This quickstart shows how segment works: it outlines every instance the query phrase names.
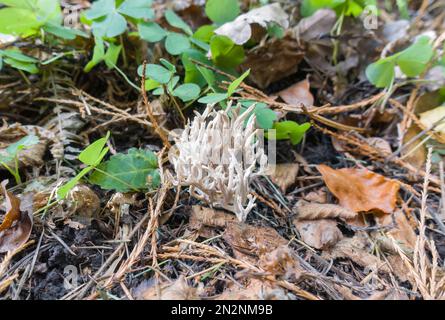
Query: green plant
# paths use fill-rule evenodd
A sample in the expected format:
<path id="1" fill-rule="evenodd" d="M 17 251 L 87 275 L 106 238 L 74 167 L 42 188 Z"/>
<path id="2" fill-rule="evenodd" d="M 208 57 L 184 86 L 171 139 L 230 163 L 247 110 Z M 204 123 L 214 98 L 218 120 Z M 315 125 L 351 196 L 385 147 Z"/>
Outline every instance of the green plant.
<path id="1" fill-rule="evenodd" d="M 113 68 L 116 64 L 120 54 L 122 47 L 121 45 L 117 45 L 111 42 L 107 43 L 108 47 L 107 51 L 105 53 L 105 47 L 104 42 L 101 38 L 95 37 L 95 45 L 92 58 L 87 64 L 84 68 L 84 72 L 89 72 L 92 68 L 101 62 L 104 61 L 109 69 Z"/>
<path id="2" fill-rule="evenodd" d="M 240 6 L 238 0 L 208 0 L 206 3 L 205 10 L 206 14 L 209 18 L 211 20 L 215 23 L 220 24 L 234 20 L 240 13 Z"/>
<path id="3" fill-rule="evenodd" d="M 57 193 L 58 199 L 64 199 L 75 185 L 87 174 L 91 171 L 95 171 L 90 176 L 91 181 L 106 189 L 114 189 L 121 192 L 132 191 L 138 191 L 147 187 L 157 187 L 161 181 L 157 169 L 157 158 L 154 153 L 148 150 L 144 150 L 130 149 L 127 154 L 117 154 L 111 157 L 109 161 L 101 162 L 110 148 L 105 147 L 110 135 L 108 131 L 106 136 L 95 141 L 79 154 L 78 159 L 87 166 L 79 172 L 76 176 L 58 189 Z"/>
<path id="4" fill-rule="evenodd" d="M 360 16 L 366 6 L 371 5 L 376 5 L 376 0 L 303 0 L 301 7 L 301 14 L 305 17 L 310 16 L 318 10 L 322 8 L 330 8 L 335 10 L 338 16 L 352 16 L 356 17 Z"/>
<path id="5" fill-rule="evenodd" d="M 300 143 L 303 138 L 305 133 L 310 127 L 310 123 L 299 124 L 293 121 L 282 121 L 274 124 L 273 128 L 275 131 L 270 130 L 265 134 L 266 138 L 270 139 L 279 140 L 289 140 L 294 145 Z"/>
<path id="6" fill-rule="evenodd" d="M 39 70 L 36 64 L 38 60 L 32 57 L 25 55 L 18 49 L 9 49 L 5 50 L 0 50 L 0 70 L 2 69 L 3 63 L 7 64 L 14 68 L 25 71 L 32 74 L 38 73 Z"/>
<path id="7" fill-rule="evenodd" d="M 399 66 L 402 72 L 409 77 L 414 77 L 419 75 L 424 72 L 428 64 L 431 60 L 434 54 L 433 48 L 428 37 L 422 36 L 413 44 L 404 50 L 391 56 L 378 60 L 367 67 L 366 72 L 367 77 L 372 84 L 379 88 L 390 88 L 393 84 L 395 76 L 395 67 Z"/>
<path id="8" fill-rule="evenodd" d="M 6 149 L 0 150 L 0 164 L 5 168 L 13 175 L 15 179 L 17 184 L 21 184 L 21 180 L 19 172 L 19 168 L 18 157 L 20 151 L 30 147 L 31 146 L 37 144 L 39 141 L 38 137 L 34 135 L 27 135 L 16 142 L 8 146 Z M 11 167 L 13 163 L 14 167 Z"/>
<path id="9" fill-rule="evenodd" d="M 159 59 L 162 65 L 156 64 L 147 64 L 145 71 L 146 82 L 145 83 L 145 89 L 152 92 L 155 95 L 161 95 L 165 93 L 178 98 L 185 102 L 191 101 L 199 97 L 201 91 L 199 85 L 192 83 L 186 83 L 178 85 L 180 77 L 176 75 L 176 67 L 165 59 Z M 141 65 L 138 69 L 139 76 L 142 76 L 143 66 Z"/>

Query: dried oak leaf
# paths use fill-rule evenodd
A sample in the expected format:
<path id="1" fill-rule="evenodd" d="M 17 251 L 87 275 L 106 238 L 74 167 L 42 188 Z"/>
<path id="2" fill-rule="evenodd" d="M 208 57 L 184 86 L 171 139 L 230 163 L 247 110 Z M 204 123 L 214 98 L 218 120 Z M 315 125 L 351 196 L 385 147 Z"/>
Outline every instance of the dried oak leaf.
<path id="1" fill-rule="evenodd" d="M 9 180 L 5 180 L 1 182 L 2 191 L 6 200 L 6 215 L 0 227 L 0 253 L 2 253 L 14 250 L 18 248 L 28 240 L 31 233 L 33 224 L 32 219 L 32 199 L 27 199 L 23 203 L 11 193 L 6 190 L 6 186 Z M 27 210 L 25 213 L 25 206 Z"/>
<path id="2" fill-rule="evenodd" d="M 275 166 L 273 166 L 273 170 L 270 174 L 270 178 L 281 190 L 284 194 L 286 192 L 287 188 L 294 184 L 299 170 L 299 165 L 295 163 L 287 163 L 285 164 L 278 164 Z"/>
<path id="3" fill-rule="evenodd" d="M 214 230 L 211 228 L 221 227 L 225 227 L 228 223 L 237 221 L 236 217 L 221 210 L 216 210 L 211 208 L 196 205 L 192 206 L 191 215 L 189 219 L 189 229 L 197 231 L 200 236 L 207 238 L 214 236 Z"/>
<path id="4" fill-rule="evenodd" d="M 310 246 L 317 249 L 325 249 L 334 245 L 343 238 L 342 232 L 338 229 L 336 221 L 330 219 L 310 220 L 299 220 L 297 219 L 293 222 L 301 236 L 302 240 Z"/>
<path id="5" fill-rule="evenodd" d="M 363 168 L 345 168 L 336 170 L 324 165 L 316 166 L 322 175 L 325 182 L 330 191 L 337 197 L 340 205 L 355 212 L 369 212 L 373 211 L 379 213 L 384 213 L 388 214 L 393 212 L 396 206 L 396 202 L 400 184 L 396 181 L 388 179 L 383 176 Z"/>

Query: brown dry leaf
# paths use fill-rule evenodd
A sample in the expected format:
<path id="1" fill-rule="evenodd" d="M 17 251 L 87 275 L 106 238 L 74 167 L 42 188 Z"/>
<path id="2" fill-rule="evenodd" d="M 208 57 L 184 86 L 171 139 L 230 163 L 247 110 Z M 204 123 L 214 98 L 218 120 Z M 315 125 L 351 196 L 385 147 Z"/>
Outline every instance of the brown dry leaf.
<path id="1" fill-rule="evenodd" d="M 269 282 L 258 280 L 260 279 L 250 279 L 247 285 L 241 287 L 231 281 L 227 289 L 220 295 L 214 298 L 216 300 L 294 300 L 296 297 L 282 288 L 275 285 Z"/>
<path id="2" fill-rule="evenodd" d="M 228 224 L 224 233 L 223 237 L 232 247 L 234 251 L 235 257 L 256 264 L 259 257 L 265 253 L 270 252 L 282 245 L 286 245 L 288 241 L 281 237 L 275 229 L 269 227 L 255 226 L 239 223 L 231 223 Z"/>
<path id="3" fill-rule="evenodd" d="M 294 29 L 295 35 L 297 39 L 301 39 L 305 41 L 308 41 L 320 39 L 321 37 L 330 33 L 337 19 L 335 11 L 328 9 L 319 9 L 314 14 L 309 17 L 301 19 L 298 24 Z"/>
<path id="4" fill-rule="evenodd" d="M 392 224 L 394 218 L 395 225 L 392 229 L 387 232 L 387 234 L 396 240 L 402 247 L 407 248 L 413 250 L 415 246 L 417 237 L 415 232 L 411 224 L 402 210 L 397 210 L 392 216 L 388 216 L 380 218 L 378 218 L 378 221 L 381 226 L 387 226 Z"/>
<path id="5" fill-rule="evenodd" d="M 327 202 L 327 193 L 325 189 L 325 187 L 321 188 L 316 191 L 312 191 L 307 194 L 303 196 L 303 199 L 309 202 L 313 202 L 323 204 Z"/>
<path id="6" fill-rule="evenodd" d="M 272 83 L 293 74 L 298 70 L 298 66 L 302 60 L 305 54 L 304 53 L 295 39 L 289 35 L 287 35 L 281 39 L 272 39 L 268 41 L 263 45 L 256 48 L 248 52 L 245 62 L 241 66 L 244 71 L 251 69 L 249 79 L 262 89 L 266 88 Z"/>
<path id="7" fill-rule="evenodd" d="M 388 214 L 393 212 L 396 206 L 397 197 L 400 185 L 397 181 L 390 180 L 381 175 L 375 173 L 366 169 L 356 168 L 345 168 L 336 170 L 324 165 L 316 166 L 322 175 L 325 182 L 330 191 L 338 198 L 340 205 L 355 212 L 366 212 L 375 211 Z"/>
<path id="8" fill-rule="evenodd" d="M 311 107 L 314 103 L 314 98 L 310 90 L 310 83 L 308 79 L 305 79 L 279 92 L 278 91 L 278 95 L 288 104 L 296 106 L 302 104 L 307 107 Z"/>
<path id="9" fill-rule="evenodd" d="M 185 278 L 181 275 L 179 278 L 172 283 L 165 283 L 160 285 L 160 297 L 158 294 L 155 282 L 150 280 L 143 282 L 137 287 L 133 291 L 134 297 L 138 300 L 199 300 L 197 289 L 189 286 Z"/>
<path id="10" fill-rule="evenodd" d="M 294 184 L 299 170 L 299 165 L 295 163 L 288 163 L 284 164 L 278 164 L 272 168 L 274 169 L 269 176 L 273 183 L 274 183 L 280 188 L 283 193 L 286 193 L 287 188 Z"/>
<path id="11" fill-rule="evenodd" d="M 299 233 L 303 241 L 308 244 L 308 245 L 317 249 L 325 249 L 334 245 L 343 238 L 342 232 L 338 229 L 337 224 L 334 220 L 327 219 L 313 220 L 299 220 L 295 219 L 293 222 Z"/>
<path id="12" fill-rule="evenodd" d="M 5 207 L 6 214 L 0 227 L 0 232 L 10 228 L 14 222 L 19 220 L 21 216 L 20 209 L 20 200 L 11 193 L 7 191 L 6 186 L 8 184 L 8 180 L 3 180 L 1 183 L 2 193 L 4 194 L 6 202 L 6 209 Z"/>
<path id="13" fill-rule="evenodd" d="M 31 233 L 33 224 L 32 219 L 32 199 L 27 194 L 22 202 L 11 193 L 6 190 L 7 179 L 1 183 L 2 191 L 5 196 L 6 202 L 6 210 L 7 212 L 4 220 L 0 228 L 0 253 L 11 251 L 16 249 L 23 245 L 28 240 Z"/>
<path id="14" fill-rule="evenodd" d="M 388 155 L 392 153 L 392 150 L 390 145 L 388 141 L 384 140 L 383 138 L 375 137 L 370 137 L 365 139 L 368 144 L 373 147 Z"/>
<path id="15" fill-rule="evenodd" d="M 419 143 L 420 143 L 422 139 L 418 139 L 406 147 L 408 148 L 403 149 L 401 155 L 406 158 L 404 159 L 409 163 L 415 167 L 423 170 L 427 155 L 427 150 L 425 144 L 421 145 L 421 146 L 414 150 Z M 418 128 L 414 123 L 406 132 L 403 138 L 403 146 L 409 141 L 419 134 L 422 130 Z"/>
<path id="16" fill-rule="evenodd" d="M 208 238 L 214 236 L 214 231 L 211 227 L 225 227 L 228 223 L 237 221 L 236 217 L 221 210 L 216 210 L 211 208 L 194 205 L 192 207 L 191 214 L 188 227 L 193 230 L 196 230 L 200 236 Z"/>
<path id="17" fill-rule="evenodd" d="M 295 281 L 301 276 L 302 272 L 299 262 L 295 259 L 291 250 L 287 245 L 282 245 L 272 251 L 261 256 L 259 262 L 259 267 L 266 271 L 270 273 L 274 276 L 284 280 Z"/>
<path id="18" fill-rule="evenodd" d="M 299 200 L 293 209 L 297 214 L 297 220 L 309 220 L 342 218 L 343 219 L 354 219 L 358 214 L 350 210 L 334 204 L 316 203 L 310 203 L 303 200 Z"/>

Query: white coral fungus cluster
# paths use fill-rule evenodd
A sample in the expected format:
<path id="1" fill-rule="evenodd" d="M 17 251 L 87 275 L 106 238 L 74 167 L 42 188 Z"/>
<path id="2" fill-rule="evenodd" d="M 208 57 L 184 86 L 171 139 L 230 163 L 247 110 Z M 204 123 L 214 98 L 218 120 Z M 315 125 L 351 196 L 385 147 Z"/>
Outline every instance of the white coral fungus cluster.
<path id="1" fill-rule="evenodd" d="M 210 104 L 202 114 L 197 113 L 192 122 L 187 124 L 185 129 L 176 139 L 176 148 L 169 153 L 169 158 L 176 171 L 176 183 L 185 186 L 190 186 L 189 190 L 192 196 L 202 200 L 215 207 L 223 208 L 236 214 L 239 221 L 245 221 L 247 215 L 255 205 L 256 198 L 250 194 L 249 183 L 254 176 L 266 174 L 267 158 L 264 152 L 262 140 L 255 126 L 255 116 L 251 116 L 246 124 L 246 120 L 255 108 L 254 104 L 243 113 L 239 112 L 241 107 L 233 108 L 229 105 L 225 110 L 215 111 Z"/>

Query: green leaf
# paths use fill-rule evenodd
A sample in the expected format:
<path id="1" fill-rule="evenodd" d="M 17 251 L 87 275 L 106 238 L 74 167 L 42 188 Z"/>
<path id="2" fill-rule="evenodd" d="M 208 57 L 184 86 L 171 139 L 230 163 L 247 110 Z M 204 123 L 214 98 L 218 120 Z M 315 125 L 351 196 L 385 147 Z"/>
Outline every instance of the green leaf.
<path id="1" fill-rule="evenodd" d="M 93 169 L 95 167 L 89 166 L 85 168 L 82 171 L 69 181 L 58 189 L 57 191 L 57 195 L 58 199 L 64 199 L 68 194 L 73 187 L 78 183 L 80 179 Z"/>
<path id="2" fill-rule="evenodd" d="M 122 46 L 120 45 L 116 45 L 110 42 L 109 47 L 104 57 L 105 62 L 108 68 L 110 69 L 114 67 L 117 63 Z"/>
<path id="3" fill-rule="evenodd" d="M 18 8 L 10 8 L 6 8 L 0 9 L 0 33 L 26 37 L 33 34 L 37 33 L 39 28 L 43 23 L 39 21 L 36 15 L 32 12 L 30 10 Z"/>
<path id="4" fill-rule="evenodd" d="M 150 91 L 161 86 L 161 84 L 156 81 L 152 79 L 149 79 L 145 81 L 145 89 L 146 91 Z"/>
<path id="5" fill-rule="evenodd" d="M 0 153 L 0 161 L 3 162 L 8 162 L 14 159 L 22 149 L 26 149 L 31 146 L 36 144 L 39 143 L 39 139 L 37 136 L 33 135 L 27 135 L 14 143 L 10 144 L 6 149 L 2 150 L 3 152 Z"/>
<path id="6" fill-rule="evenodd" d="M 8 49 L 6 50 L 0 50 L 0 55 L 22 62 L 34 63 L 39 61 L 38 60 L 32 57 L 22 54 L 19 49 Z"/>
<path id="7" fill-rule="evenodd" d="M 54 24 L 47 24 L 43 26 L 44 31 L 45 31 L 52 34 L 64 39 L 71 40 L 75 39 L 76 37 L 77 36 L 88 37 L 88 35 L 80 30 L 68 28 Z"/>
<path id="8" fill-rule="evenodd" d="M 204 42 L 209 43 L 211 38 L 214 34 L 214 29 L 215 31 L 216 27 L 212 25 L 203 25 L 197 29 L 193 35 L 193 38 L 200 40 Z"/>
<path id="9" fill-rule="evenodd" d="M 107 161 L 98 166 L 94 173 L 90 177 L 90 182 L 97 184 L 102 188 L 108 190 L 112 189 L 121 192 L 126 192 L 157 188 L 160 184 L 160 179 L 156 155 L 151 150 L 139 150 L 131 147 L 126 154 L 117 154 L 113 156 Z"/>
<path id="10" fill-rule="evenodd" d="M 154 19 L 154 13 L 151 8 L 152 0 L 126 0 L 119 6 L 118 11 L 123 14 L 131 17 L 137 19 Z"/>
<path id="11" fill-rule="evenodd" d="M 210 69 L 200 66 L 196 66 L 198 70 L 201 74 L 205 80 L 207 84 L 212 90 L 216 92 L 216 88 L 215 85 L 216 81 L 215 74 Z"/>
<path id="12" fill-rule="evenodd" d="M 252 113 L 256 115 L 256 121 L 259 127 L 263 129 L 272 129 L 274 121 L 276 121 L 277 117 L 276 113 L 272 110 L 268 108 L 267 104 L 249 100 L 242 100 L 240 102 L 242 106 L 242 112 L 245 112 L 247 108 L 249 108 L 254 102 L 256 105 Z M 250 117 L 245 121 L 247 122 Z"/>
<path id="13" fill-rule="evenodd" d="M 369 81 L 377 87 L 380 88 L 385 88 L 389 87 L 393 83 L 395 75 L 394 70 L 395 65 L 392 59 L 383 59 L 369 65 L 366 69 L 366 75 Z"/>
<path id="14" fill-rule="evenodd" d="M 181 59 L 183 65 L 185 70 L 185 74 L 184 81 L 186 83 L 193 83 L 197 84 L 201 87 L 205 86 L 206 81 L 200 72 L 198 71 L 197 66 L 191 59 L 198 61 L 205 64 L 209 64 L 209 60 L 207 58 L 204 53 L 196 49 L 188 49 L 182 54 Z"/>
<path id="15" fill-rule="evenodd" d="M 212 61 L 218 66 L 228 68 L 232 68 L 236 67 L 242 63 L 245 57 L 244 51 L 243 47 L 235 44 L 229 37 L 217 35 L 212 37 L 210 44 L 210 48 L 212 57 Z"/>
<path id="16" fill-rule="evenodd" d="M 182 30 L 187 34 L 191 36 L 193 33 L 191 29 L 176 13 L 171 10 L 167 10 L 165 13 L 165 17 L 167 21 L 170 25 L 174 27 Z"/>
<path id="17" fill-rule="evenodd" d="M 113 13 L 108 14 L 104 20 L 98 21 L 93 22 L 92 26 L 94 35 L 101 37 L 106 37 L 111 38 L 119 35 L 125 32 L 127 28 L 127 22 L 123 16 L 116 12 L 111 12 Z"/>
<path id="18" fill-rule="evenodd" d="M 163 39 L 167 34 L 167 32 L 161 27 L 156 23 L 152 22 L 142 22 L 138 24 L 138 31 L 139 33 L 141 38 L 149 42 L 157 42 Z"/>
<path id="19" fill-rule="evenodd" d="M 90 20 L 92 20 L 100 18 L 109 14 L 110 14 L 115 11 L 115 1 L 113 0 L 100 0 L 93 2 L 91 7 L 89 10 L 85 11 L 85 17 Z"/>
<path id="20" fill-rule="evenodd" d="M 240 13 L 240 6 L 238 0 L 208 0 L 205 7 L 205 11 L 210 20 L 218 24 L 222 24 L 234 20 Z"/>
<path id="21" fill-rule="evenodd" d="M 89 72 L 90 70 L 104 59 L 105 53 L 104 44 L 102 39 L 96 37 L 95 40 L 95 46 L 93 52 L 93 56 L 92 58 L 84 68 L 84 72 Z"/>
<path id="22" fill-rule="evenodd" d="M 178 97 L 183 101 L 185 102 L 190 101 L 195 99 L 199 96 L 200 92 L 200 88 L 198 85 L 191 83 L 187 83 L 179 86 L 173 91 L 173 95 Z"/>
<path id="23" fill-rule="evenodd" d="M 3 61 L 7 64 L 14 68 L 25 71 L 29 73 L 34 74 L 38 73 L 39 69 L 37 67 L 34 63 L 30 63 L 24 62 L 9 58 L 4 58 Z"/>
<path id="24" fill-rule="evenodd" d="M 225 93 L 211 93 L 199 99 L 198 102 L 205 104 L 214 104 L 222 101 L 228 98 L 227 94 Z"/>
<path id="25" fill-rule="evenodd" d="M 285 140 L 289 139 L 293 145 L 299 144 L 303 138 L 306 131 L 310 128 L 310 124 L 308 123 L 299 124 L 293 121 L 283 121 L 274 124 L 273 129 L 275 129 L 275 140 Z M 269 130 L 266 134 L 266 138 L 270 139 L 274 136 Z"/>
<path id="26" fill-rule="evenodd" d="M 174 64 L 171 63 L 167 60 L 163 58 L 162 57 L 159 61 L 169 70 L 173 73 L 177 72 L 176 71 L 176 68 Z"/>
<path id="27" fill-rule="evenodd" d="M 167 69 L 159 65 L 155 64 L 146 64 L 145 76 L 154 80 L 161 84 L 165 84 L 169 82 L 172 76 L 172 73 Z M 142 75 L 142 71 L 143 67 L 141 64 L 138 69 L 138 73 L 141 77 Z"/>
<path id="28" fill-rule="evenodd" d="M 424 71 L 428 63 L 434 55 L 433 48 L 428 37 L 424 36 L 419 38 L 416 42 L 409 47 L 398 54 L 397 53 L 396 62 L 404 74 L 410 77 L 414 77 L 417 76 Z"/>
<path id="29" fill-rule="evenodd" d="M 94 166 L 98 165 L 108 150 L 108 147 L 105 147 L 106 142 L 107 142 L 110 135 L 110 131 L 109 133 L 108 131 L 106 136 L 97 140 L 90 145 L 80 153 L 78 159 L 85 164 L 92 166 Z"/>
<path id="30" fill-rule="evenodd" d="M 170 54 L 174 55 L 178 55 L 190 48 L 190 43 L 189 39 L 185 35 L 173 32 L 168 34 L 165 41 L 165 45 L 166 49 Z"/>
<path id="31" fill-rule="evenodd" d="M 236 79 L 230 84 L 228 88 L 227 93 L 228 96 L 232 96 L 235 91 L 243 81 L 249 74 L 250 73 L 250 69 L 248 69 L 248 70 L 241 75 L 241 76 Z"/>

